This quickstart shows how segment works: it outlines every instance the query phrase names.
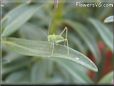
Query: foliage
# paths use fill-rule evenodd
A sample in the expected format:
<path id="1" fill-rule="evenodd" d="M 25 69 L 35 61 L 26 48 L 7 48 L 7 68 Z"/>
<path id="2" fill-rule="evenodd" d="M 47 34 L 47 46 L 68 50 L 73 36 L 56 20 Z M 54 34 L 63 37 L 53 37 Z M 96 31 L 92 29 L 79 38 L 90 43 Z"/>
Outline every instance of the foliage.
<path id="1" fill-rule="evenodd" d="M 54 8 L 53 0 L 39 0 L 27 2 L 23 0 L 19 2 L 12 2 L 10 3 L 6 2 L 4 7 L 2 8 L 3 12 L 3 18 L 1 18 L 2 27 L 1 30 L 2 56 L 1 61 L 2 69 L 2 83 L 22 83 L 53 84 L 57 84 L 61 83 L 70 84 L 101 84 L 105 82 L 105 80 L 107 84 L 112 84 L 112 68 L 112 64 L 114 60 L 111 53 L 111 56 L 106 56 L 107 51 L 110 51 L 112 54 L 113 46 L 113 30 L 112 23 L 108 24 L 106 23 L 104 24 L 104 20 L 107 16 L 112 15 L 112 7 L 106 8 L 96 8 L 98 7 L 91 8 L 87 8 L 71 6 L 73 4 L 65 1 L 58 4 L 58 8 Z M 54 53 L 55 54 L 51 55 L 52 50 L 52 46 L 50 42 L 48 42 L 47 38 L 49 34 L 59 34 L 65 27 L 69 28 L 68 29 L 68 35 L 69 47 L 70 55 L 67 54 L 67 46 L 64 46 L 63 43 L 54 45 L 54 49 Z M 105 71 L 105 66 L 103 62 L 107 60 L 104 58 L 110 58 L 110 70 L 102 75 L 102 69 Z M 112 21 L 109 17 L 105 21 Z M 90 74 L 97 74 L 92 78 Z M 101 80 L 101 78 L 105 75 L 107 76 Z M 98 44 L 102 41 L 102 45 Z M 104 45 L 106 47 L 101 47 Z M 110 80 L 107 79 L 110 78 Z"/>

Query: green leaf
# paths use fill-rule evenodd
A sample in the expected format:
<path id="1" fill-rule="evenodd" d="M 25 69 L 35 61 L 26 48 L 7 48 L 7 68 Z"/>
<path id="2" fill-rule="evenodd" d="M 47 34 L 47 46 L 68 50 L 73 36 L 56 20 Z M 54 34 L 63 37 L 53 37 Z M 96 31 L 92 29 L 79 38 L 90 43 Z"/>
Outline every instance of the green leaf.
<path id="1" fill-rule="evenodd" d="M 46 83 L 51 84 L 55 83 L 53 84 L 58 83 L 59 83 L 63 81 L 61 75 L 57 73 L 59 72 L 55 71 L 54 70 L 54 66 L 53 69 L 47 69 L 51 67 L 50 66 L 53 66 L 51 65 L 56 66 L 54 64 L 50 65 L 49 66 L 50 63 L 49 64 L 50 61 L 54 62 L 56 60 L 52 61 L 54 60 L 42 59 L 41 58 L 38 62 L 36 58 L 36 62 L 33 66 L 31 70 L 31 80 L 33 83 L 40 84 L 45 84 L 43 83 L 48 84 Z M 50 72 L 50 70 L 53 70 L 53 72 Z"/>
<path id="2" fill-rule="evenodd" d="M 29 65 L 33 62 L 34 59 L 25 57 L 20 57 L 22 58 L 18 58 L 6 64 L 2 64 L 2 75 L 3 75 L 13 72 L 11 71 L 15 71 L 21 68 L 25 67 Z M 21 63 L 21 64 L 20 65 L 20 63 Z"/>
<path id="3" fill-rule="evenodd" d="M 72 82 L 72 76 L 69 73 L 68 71 L 66 71 L 66 69 L 63 68 L 63 66 L 61 66 L 61 64 L 59 63 L 59 60 L 57 61 L 57 60 L 54 60 L 56 62 L 56 69 L 58 69 L 60 74 L 59 74 L 61 77 L 63 77 L 64 83 L 66 82 L 66 83 Z M 55 58 L 56 59 L 56 58 Z M 58 59 L 59 59 L 59 58 Z M 63 59 L 64 60 L 64 59 Z"/>
<path id="4" fill-rule="evenodd" d="M 9 52 L 2 58 L 4 62 L 2 62 L 2 64 L 6 64 L 11 62 L 19 58 L 21 58 L 21 55 L 20 54 L 12 53 L 14 52 Z"/>
<path id="5" fill-rule="evenodd" d="M 0 58 L 0 70 L 2 70 L 2 58 Z M 0 76 L 2 76 L 2 71 L 0 71 Z M 0 82 L 2 82 L 2 77 L 0 77 Z"/>
<path id="6" fill-rule="evenodd" d="M 99 82 L 99 84 L 112 84 L 114 79 L 113 75 L 114 77 L 114 72 L 112 72 L 114 71 L 110 72 L 102 78 Z"/>
<path id="7" fill-rule="evenodd" d="M 3 29 L 2 36 L 8 36 L 14 32 L 18 29 L 25 23 L 33 16 L 34 13 L 35 15 L 35 11 L 36 13 L 41 6 L 39 7 L 30 5 L 30 6 L 26 4 L 22 4 L 24 5 L 21 5 L 17 7 L 12 10 L 3 18 L 2 23 L 2 24 L 6 23 L 5 24 L 2 29 Z"/>
<path id="8" fill-rule="evenodd" d="M 72 34 L 71 34 L 68 36 L 69 42 L 74 43 L 75 46 L 79 48 L 78 49 L 82 52 L 86 54 L 87 50 L 85 46 L 81 41 L 79 38 Z"/>
<path id="9" fill-rule="evenodd" d="M 114 16 L 111 16 L 107 17 L 104 21 L 105 23 L 114 22 Z"/>
<path id="10" fill-rule="evenodd" d="M 113 50 L 113 33 L 108 29 L 110 28 L 108 28 L 102 23 L 98 20 L 90 18 L 89 20 L 92 25 L 93 23 L 93 25 L 100 35 L 101 37 L 110 49 Z"/>
<path id="11" fill-rule="evenodd" d="M 66 59 L 70 61 L 72 61 L 76 63 L 77 64 L 83 65 L 85 67 L 90 69 L 94 71 L 98 71 L 98 70 L 95 64 L 84 55 L 77 51 L 70 48 L 69 47 L 70 55 L 68 55 L 67 51 L 67 47 L 62 45 L 57 44 L 57 45 L 54 46 L 54 54 L 52 55 L 51 56 L 52 52 L 52 43 L 45 41 L 36 41 L 30 40 L 20 39 L 14 38 L 10 38 L 6 40 L 5 39 L 1 42 L 6 45 L 8 49 L 10 49 L 12 51 L 19 53 L 23 55 L 32 56 L 38 56 L 45 57 L 51 59 L 52 57 L 56 57 Z"/>
<path id="12" fill-rule="evenodd" d="M 31 81 L 35 83 L 44 83 L 46 81 L 47 77 L 47 66 L 48 64 L 46 60 L 38 60 L 40 61 L 36 61 L 36 62 L 33 66 L 31 70 L 32 70 L 31 73 Z"/>
<path id="13" fill-rule="evenodd" d="M 98 19 L 102 20 L 103 19 L 107 16 L 108 16 L 110 12 L 113 12 L 113 8 L 101 8 L 103 9 L 98 9 L 96 17 L 98 17 Z"/>
<path id="14" fill-rule="evenodd" d="M 92 52 L 96 58 L 96 61 L 98 61 L 100 56 L 100 54 L 97 44 L 96 40 L 94 36 L 90 34 L 91 32 L 90 33 L 88 29 L 87 31 L 87 28 L 83 26 L 83 25 L 77 22 L 75 22 L 68 20 L 64 20 L 64 22 L 72 27 L 79 35 L 84 41 Z"/>
<path id="15" fill-rule="evenodd" d="M 14 83 L 16 82 L 19 83 L 17 82 L 22 83 L 29 82 L 30 80 L 29 76 L 29 72 L 25 70 L 20 70 L 12 73 L 6 78 L 5 83 Z"/>
<path id="16" fill-rule="evenodd" d="M 43 83 L 50 84 L 57 84 L 64 83 L 66 82 L 62 79 L 60 74 L 56 73 L 56 70 L 55 73 L 52 78 L 48 78 L 46 82 Z"/>
<path id="17" fill-rule="evenodd" d="M 92 83 L 92 82 L 89 78 L 86 73 L 82 73 L 84 72 L 79 69 L 80 68 L 82 67 L 79 65 L 75 65 L 75 63 L 67 60 L 67 59 L 54 58 L 52 59 L 55 59 L 56 63 L 57 61 L 59 65 L 60 64 L 61 67 L 62 65 L 62 68 L 68 71 L 70 75 L 70 76 L 74 77 L 74 80 L 72 80 L 76 83 Z M 78 68 L 78 66 L 79 66 L 79 67 Z"/>
<path id="18" fill-rule="evenodd" d="M 40 28 L 35 25 L 30 23 L 28 23 L 24 24 L 21 28 L 20 30 L 19 28 L 19 33 L 22 39 L 23 38 L 34 40 L 40 40 L 44 41 L 45 40 L 47 36 L 46 31 L 42 28 Z M 31 30 L 31 28 L 32 28 L 32 29 Z M 31 34 L 32 34 L 32 35 L 31 36 Z"/>

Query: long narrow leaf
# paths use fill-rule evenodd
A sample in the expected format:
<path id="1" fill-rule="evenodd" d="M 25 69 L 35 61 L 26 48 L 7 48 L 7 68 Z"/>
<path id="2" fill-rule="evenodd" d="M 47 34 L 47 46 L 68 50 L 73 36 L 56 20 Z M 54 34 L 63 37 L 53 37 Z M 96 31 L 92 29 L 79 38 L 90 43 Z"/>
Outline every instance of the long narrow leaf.
<path id="1" fill-rule="evenodd" d="M 102 78 L 99 82 L 99 84 L 112 84 L 114 79 L 113 75 L 114 77 L 114 71 L 112 72 L 110 72 Z"/>
<path id="2" fill-rule="evenodd" d="M 28 76 L 29 74 L 30 73 L 26 70 L 19 70 L 19 71 L 12 73 L 6 78 L 5 83 L 10 83 L 8 84 L 12 83 L 10 84 L 15 83 L 28 83 L 30 81 L 30 77 Z"/>
<path id="3" fill-rule="evenodd" d="M 64 20 L 64 22 L 71 26 L 80 36 L 81 38 L 82 36 L 82 38 L 92 52 L 96 58 L 96 62 L 97 60 L 98 62 L 100 55 L 96 41 L 94 37 L 95 36 L 91 36 L 93 35 L 89 33 L 91 32 L 87 31 L 86 27 L 85 27 L 81 24 L 77 22 L 75 22 L 68 20 Z"/>
<path id="4" fill-rule="evenodd" d="M 114 16 L 111 16 L 107 17 L 104 21 L 105 23 L 114 22 Z"/>
<path id="5" fill-rule="evenodd" d="M 113 33 L 108 29 L 110 28 L 107 28 L 104 24 L 99 21 L 95 19 L 91 19 L 93 18 L 89 19 L 90 23 L 94 25 L 95 29 L 97 30 L 101 37 L 110 49 L 113 50 Z"/>
<path id="6" fill-rule="evenodd" d="M 67 70 L 72 77 L 74 77 L 74 82 L 77 83 L 92 83 L 92 82 L 86 74 L 87 73 L 83 73 L 83 71 L 79 71 L 81 70 L 77 68 L 79 67 L 76 67 L 80 65 L 75 65 L 76 64 L 72 62 L 65 59 L 55 58 L 53 59 L 57 59 L 54 61 L 57 61 L 63 68 L 63 69 Z"/>
<path id="7" fill-rule="evenodd" d="M 51 59 L 52 57 L 56 57 L 66 59 L 70 61 L 72 61 L 76 63 L 84 66 L 94 71 L 98 71 L 98 70 L 95 64 L 84 55 L 79 52 L 74 50 L 70 48 L 69 47 L 70 54 L 68 55 L 67 51 L 67 47 L 60 45 L 55 45 L 54 48 L 54 53 L 52 56 L 52 47 L 51 43 L 44 41 L 39 41 L 27 40 L 23 39 L 9 38 L 11 39 L 4 40 L 3 43 L 4 44 L 12 51 L 19 53 L 23 55 L 33 56 L 37 56 L 46 57 Z"/>
<path id="8" fill-rule="evenodd" d="M 11 11 L 3 18 L 2 23 L 3 25 L 5 23 L 4 27 L 2 27 L 2 32 L 3 30 L 2 35 L 3 36 L 8 36 L 14 32 L 18 29 L 32 17 L 34 13 L 38 11 L 38 10 L 41 6 L 40 7 L 34 6 L 30 6 L 26 4 L 22 5 L 21 5 Z"/>

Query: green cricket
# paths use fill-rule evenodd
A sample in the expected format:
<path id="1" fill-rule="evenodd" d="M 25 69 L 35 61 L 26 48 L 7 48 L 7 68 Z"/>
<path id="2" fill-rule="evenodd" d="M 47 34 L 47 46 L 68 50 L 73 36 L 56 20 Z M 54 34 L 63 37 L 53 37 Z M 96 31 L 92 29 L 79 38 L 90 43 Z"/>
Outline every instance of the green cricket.
<path id="1" fill-rule="evenodd" d="M 68 56 L 69 54 L 68 43 L 67 34 L 68 36 L 67 32 L 68 34 L 68 30 L 66 26 L 63 31 L 58 35 L 52 34 L 53 35 L 48 35 L 48 41 L 52 43 L 52 54 L 50 55 L 53 55 L 54 51 L 54 45 L 59 43 L 64 42 L 64 46 L 66 41 L 67 50 Z M 65 38 L 62 36 L 64 33 L 65 31 Z"/>

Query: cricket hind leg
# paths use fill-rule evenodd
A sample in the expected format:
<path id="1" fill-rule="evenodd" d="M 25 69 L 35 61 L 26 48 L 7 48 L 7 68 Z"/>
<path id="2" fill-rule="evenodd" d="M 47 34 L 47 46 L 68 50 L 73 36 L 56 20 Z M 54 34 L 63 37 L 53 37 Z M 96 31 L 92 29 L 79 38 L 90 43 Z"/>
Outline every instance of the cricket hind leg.
<path id="1" fill-rule="evenodd" d="M 69 50 L 68 37 L 68 30 L 66 26 L 65 29 L 59 34 L 62 35 L 63 35 L 64 31 L 65 33 L 64 46 L 66 41 L 67 50 L 67 54 L 69 55 Z"/>
<path id="2" fill-rule="evenodd" d="M 68 41 L 69 40 L 65 39 L 64 46 L 66 41 L 67 51 L 68 56 L 69 54 L 69 46 Z"/>
<path id="3" fill-rule="evenodd" d="M 66 31 L 67 34 L 68 30 L 67 27 L 64 28 L 63 31 L 60 33 L 60 35 L 63 35 L 63 33 Z M 66 35 L 68 35 L 66 34 Z"/>
<path id="4" fill-rule="evenodd" d="M 66 41 L 67 43 L 67 52 L 69 56 L 69 47 L 68 40 Z"/>
<path id="5" fill-rule="evenodd" d="M 52 43 L 52 49 L 51 56 L 53 56 L 54 50 L 54 45 L 55 45 L 53 41 Z"/>
<path id="6" fill-rule="evenodd" d="M 69 56 L 69 49 L 68 38 L 68 31 L 67 27 L 65 27 L 66 31 L 66 36 L 65 37 L 67 45 L 67 52 Z"/>

